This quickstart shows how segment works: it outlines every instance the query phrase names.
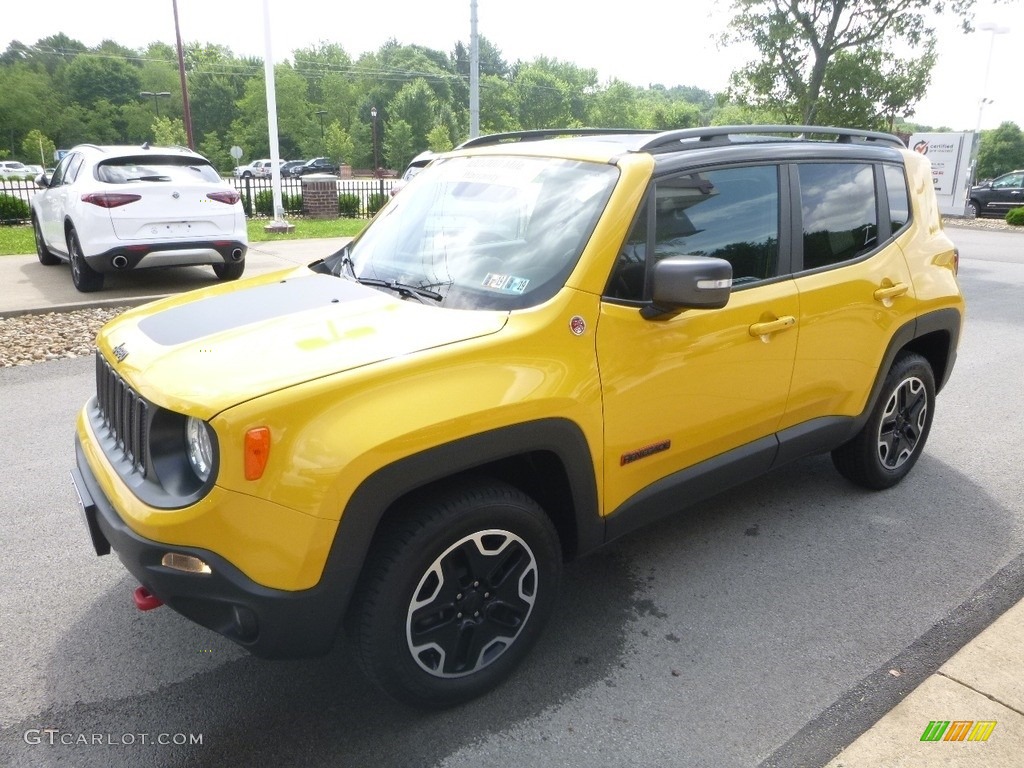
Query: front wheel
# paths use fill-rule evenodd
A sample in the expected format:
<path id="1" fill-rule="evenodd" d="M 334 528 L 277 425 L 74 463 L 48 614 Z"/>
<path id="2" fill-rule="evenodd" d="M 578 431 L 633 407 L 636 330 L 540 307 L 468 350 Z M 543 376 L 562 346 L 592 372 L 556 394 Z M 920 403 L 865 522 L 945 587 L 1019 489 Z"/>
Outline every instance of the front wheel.
<path id="1" fill-rule="evenodd" d="M 379 534 L 355 602 L 352 628 L 359 662 L 369 678 L 400 702 L 423 707 L 452 706 L 479 696 L 499 684 L 527 654 L 553 609 L 561 574 L 561 553 L 558 538 L 549 518 L 531 498 L 503 482 L 478 480 L 461 485 L 400 511 Z"/>
<path id="2" fill-rule="evenodd" d="M 832 451 L 833 463 L 841 474 L 861 486 L 875 490 L 889 488 L 902 480 L 920 457 L 929 433 L 934 412 L 935 392 L 934 374 L 928 362 L 918 354 L 904 353 L 896 359 L 885 380 L 881 394 L 866 424 L 852 441 Z"/>
<path id="3" fill-rule="evenodd" d="M 967 203 L 966 210 L 966 214 L 968 218 L 977 218 L 981 212 L 980 205 L 976 200 L 971 200 Z"/>

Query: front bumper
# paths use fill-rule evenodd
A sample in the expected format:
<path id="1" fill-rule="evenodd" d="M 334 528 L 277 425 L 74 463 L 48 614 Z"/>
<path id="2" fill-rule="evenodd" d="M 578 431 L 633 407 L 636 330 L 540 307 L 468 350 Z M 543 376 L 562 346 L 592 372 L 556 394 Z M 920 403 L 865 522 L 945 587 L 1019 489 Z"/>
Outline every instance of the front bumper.
<path id="1" fill-rule="evenodd" d="M 72 470 L 72 478 L 95 550 L 99 556 L 114 551 L 127 569 L 150 592 L 177 612 L 241 645 L 255 655 L 266 658 L 296 658 L 322 655 L 331 649 L 358 574 L 355 569 L 338 566 L 328 568 L 321 583 L 310 589 L 293 592 L 268 588 L 254 582 L 222 557 L 209 550 L 165 544 L 139 536 L 126 525 L 103 492 L 85 457 L 80 440 L 76 437 L 76 468 Z M 200 559 L 210 566 L 211 574 L 189 573 L 164 566 L 161 561 L 168 552 L 186 554 Z"/>

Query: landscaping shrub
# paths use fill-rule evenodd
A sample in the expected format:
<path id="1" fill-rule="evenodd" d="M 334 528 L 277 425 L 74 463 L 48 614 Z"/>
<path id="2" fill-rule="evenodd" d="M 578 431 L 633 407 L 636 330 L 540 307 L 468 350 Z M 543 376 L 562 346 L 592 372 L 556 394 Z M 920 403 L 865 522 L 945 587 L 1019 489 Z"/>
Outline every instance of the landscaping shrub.
<path id="1" fill-rule="evenodd" d="M 360 197 L 355 194 L 340 194 L 338 198 L 339 212 L 340 215 L 347 218 L 357 218 L 359 214 L 360 202 Z"/>
<path id="2" fill-rule="evenodd" d="M 368 213 L 372 215 L 376 213 L 388 200 L 388 195 L 378 194 L 372 194 L 368 197 L 367 208 Z"/>
<path id="3" fill-rule="evenodd" d="M 1024 226 L 1024 207 L 1018 207 L 1020 208 L 1011 209 L 1006 215 L 1005 219 L 1008 224 L 1016 226 Z"/>
<path id="4" fill-rule="evenodd" d="M 5 194 L 0 194 L 0 222 L 18 222 L 26 220 L 30 218 L 30 206 L 21 198 L 13 195 Z"/>

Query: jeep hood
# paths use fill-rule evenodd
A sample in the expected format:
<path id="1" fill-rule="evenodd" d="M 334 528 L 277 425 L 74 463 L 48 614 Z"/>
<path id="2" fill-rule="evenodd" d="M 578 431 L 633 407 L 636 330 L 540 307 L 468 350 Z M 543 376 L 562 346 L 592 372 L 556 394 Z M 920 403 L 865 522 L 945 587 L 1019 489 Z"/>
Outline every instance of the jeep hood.
<path id="1" fill-rule="evenodd" d="M 345 279 L 299 270 L 202 291 L 131 311 L 104 327 L 97 345 L 119 374 L 147 399 L 173 410 L 207 418 L 236 404 L 299 383 L 496 332 L 506 324 L 508 312 L 449 310 L 399 298 Z"/>

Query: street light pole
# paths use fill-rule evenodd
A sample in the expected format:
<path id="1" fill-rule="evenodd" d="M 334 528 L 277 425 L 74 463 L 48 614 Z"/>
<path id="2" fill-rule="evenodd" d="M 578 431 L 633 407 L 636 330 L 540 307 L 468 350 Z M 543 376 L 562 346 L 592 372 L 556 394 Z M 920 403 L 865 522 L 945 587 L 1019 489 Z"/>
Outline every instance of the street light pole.
<path id="1" fill-rule="evenodd" d="M 170 97 L 170 92 L 157 92 L 143 91 L 139 93 L 140 97 L 153 97 L 156 117 L 159 118 L 159 104 L 158 97 Z"/>
<path id="2" fill-rule="evenodd" d="M 990 39 L 988 55 L 981 93 L 976 134 L 980 135 L 983 111 L 986 104 L 991 104 L 994 100 L 987 98 L 987 92 L 995 39 L 996 35 L 1010 33 L 1010 28 L 990 22 L 986 22 L 979 25 L 978 30 L 991 33 Z"/>

